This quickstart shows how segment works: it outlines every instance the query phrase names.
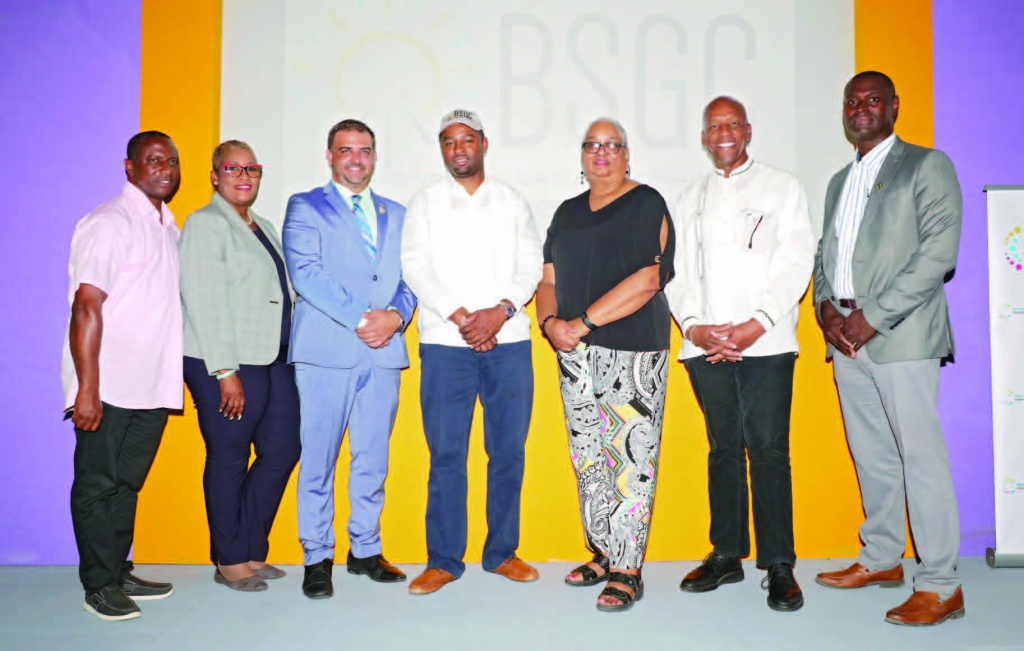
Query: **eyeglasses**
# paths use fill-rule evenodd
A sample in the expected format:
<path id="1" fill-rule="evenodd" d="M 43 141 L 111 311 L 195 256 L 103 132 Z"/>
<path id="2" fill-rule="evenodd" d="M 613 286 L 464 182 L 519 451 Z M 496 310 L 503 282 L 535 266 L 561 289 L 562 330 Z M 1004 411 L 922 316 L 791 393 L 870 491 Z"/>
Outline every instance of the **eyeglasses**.
<path id="1" fill-rule="evenodd" d="M 263 166 L 259 164 L 252 164 L 244 166 L 237 163 L 230 162 L 224 164 L 222 167 L 225 172 L 230 176 L 235 177 L 240 177 L 244 171 L 247 176 L 251 178 L 260 178 L 262 175 Z"/>
<path id="2" fill-rule="evenodd" d="M 619 151 L 627 147 L 624 143 L 613 142 L 601 143 L 593 141 L 583 142 L 582 146 L 583 151 L 589 154 L 596 154 L 603 148 L 606 153 L 610 155 L 617 155 Z"/>

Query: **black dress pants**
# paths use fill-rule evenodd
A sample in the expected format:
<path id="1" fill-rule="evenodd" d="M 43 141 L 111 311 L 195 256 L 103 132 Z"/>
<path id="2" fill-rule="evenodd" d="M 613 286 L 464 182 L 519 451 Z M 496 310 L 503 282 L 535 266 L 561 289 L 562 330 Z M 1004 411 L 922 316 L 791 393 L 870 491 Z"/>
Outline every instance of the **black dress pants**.
<path id="1" fill-rule="evenodd" d="M 70 499 L 72 520 L 80 558 L 79 575 L 85 592 L 93 592 L 120 581 L 123 572 L 131 568 L 127 558 L 133 542 L 137 497 L 155 457 L 168 417 L 168 409 L 125 409 L 103 403 L 103 413 L 98 429 L 90 433 L 75 427 L 74 477 Z"/>
<path id="2" fill-rule="evenodd" d="M 749 356 L 738 362 L 708 363 L 702 356 L 685 360 L 698 403 L 704 413 L 709 444 L 708 475 L 711 518 L 710 538 L 716 552 L 726 556 L 747 557 L 750 553 L 747 471 L 747 456 L 750 461 L 750 494 L 753 499 L 753 513 L 758 565 L 767 566 L 779 562 L 795 563 L 791 474 L 789 447 L 790 420 L 795 353 L 785 353 L 759 357 Z"/>

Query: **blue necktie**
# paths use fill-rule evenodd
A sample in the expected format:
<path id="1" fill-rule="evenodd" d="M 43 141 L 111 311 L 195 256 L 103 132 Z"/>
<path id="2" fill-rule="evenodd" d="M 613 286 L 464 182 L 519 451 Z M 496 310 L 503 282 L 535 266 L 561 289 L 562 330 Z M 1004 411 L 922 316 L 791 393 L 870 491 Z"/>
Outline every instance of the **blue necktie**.
<path id="1" fill-rule="evenodd" d="M 363 237 L 364 243 L 370 256 L 372 262 L 375 262 L 376 254 L 376 242 L 369 224 L 368 219 L 360 204 L 360 195 L 353 195 L 352 200 L 352 209 L 357 218 L 360 231 Z"/>

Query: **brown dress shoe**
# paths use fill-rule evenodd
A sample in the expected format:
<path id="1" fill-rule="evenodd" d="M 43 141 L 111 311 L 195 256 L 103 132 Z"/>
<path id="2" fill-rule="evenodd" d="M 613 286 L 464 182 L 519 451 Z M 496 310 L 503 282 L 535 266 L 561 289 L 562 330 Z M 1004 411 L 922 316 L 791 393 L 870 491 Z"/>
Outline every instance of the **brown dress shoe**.
<path id="1" fill-rule="evenodd" d="M 516 557 L 512 556 L 504 561 L 501 565 L 492 570 L 488 570 L 489 572 L 501 575 L 511 580 L 519 582 L 531 582 L 539 579 L 539 574 L 537 570 Z"/>
<path id="2" fill-rule="evenodd" d="M 940 600 L 939 595 L 934 592 L 915 591 L 908 600 L 899 606 L 887 612 L 885 621 L 893 624 L 909 626 L 929 626 L 941 623 L 948 619 L 959 619 L 965 615 L 964 600 L 960 587 L 946 600 Z"/>
<path id="3" fill-rule="evenodd" d="M 456 580 L 456 577 L 443 569 L 428 567 L 409 584 L 409 592 L 412 594 L 423 595 L 432 593 L 437 591 L 445 585 Z"/>
<path id="4" fill-rule="evenodd" d="M 858 588 L 876 584 L 882 587 L 898 587 L 904 583 L 903 566 L 899 564 L 893 568 L 885 570 L 872 571 L 857 562 L 845 569 L 837 571 L 819 573 L 816 577 L 816 582 L 821 585 L 841 589 L 847 589 Z"/>

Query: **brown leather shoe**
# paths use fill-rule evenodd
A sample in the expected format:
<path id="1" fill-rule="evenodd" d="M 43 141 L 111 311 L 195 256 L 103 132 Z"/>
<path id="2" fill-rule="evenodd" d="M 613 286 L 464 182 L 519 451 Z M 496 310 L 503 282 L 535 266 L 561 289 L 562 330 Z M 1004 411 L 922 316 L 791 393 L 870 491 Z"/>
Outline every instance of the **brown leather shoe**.
<path id="1" fill-rule="evenodd" d="M 537 570 L 516 557 L 512 556 L 504 561 L 501 565 L 492 570 L 488 570 L 489 572 L 501 575 L 511 580 L 519 582 L 531 582 L 539 579 L 539 574 Z"/>
<path id="2" fill-rule="evenodd" d="M 456 577 L 443 569 L 428 567 L 409 584 L 409 592 L 412 594 L 423 595 L 432 593 L 437 591 L 445 585 L 456 580 Z"/>
<path id="3" fill-rule="evenodd" d="M 960 587 L 946 600 L 940 600 L 939 595 L 934 592 L 915 591 L 908 600 L 899 606 L 887 612 L 885 621 L 894 624 L 908 626 L 929 626 L 939 624 L 949 619 L 959 619 L 965 615 L 964 600 Z"/>
<path id="4" fill-rule="evenodd" d="M 819 573 L 816 577 L 816 582 L 824 586 L 841 589 L 850 589 L 863 587 L 876 584 L 882 587 L 898 587 L 904 583 L 903 566 L 899 564 L 893 568 L 885 570 L 872 571 L 857 562 L 845 569 L 837 571 Z"/>

